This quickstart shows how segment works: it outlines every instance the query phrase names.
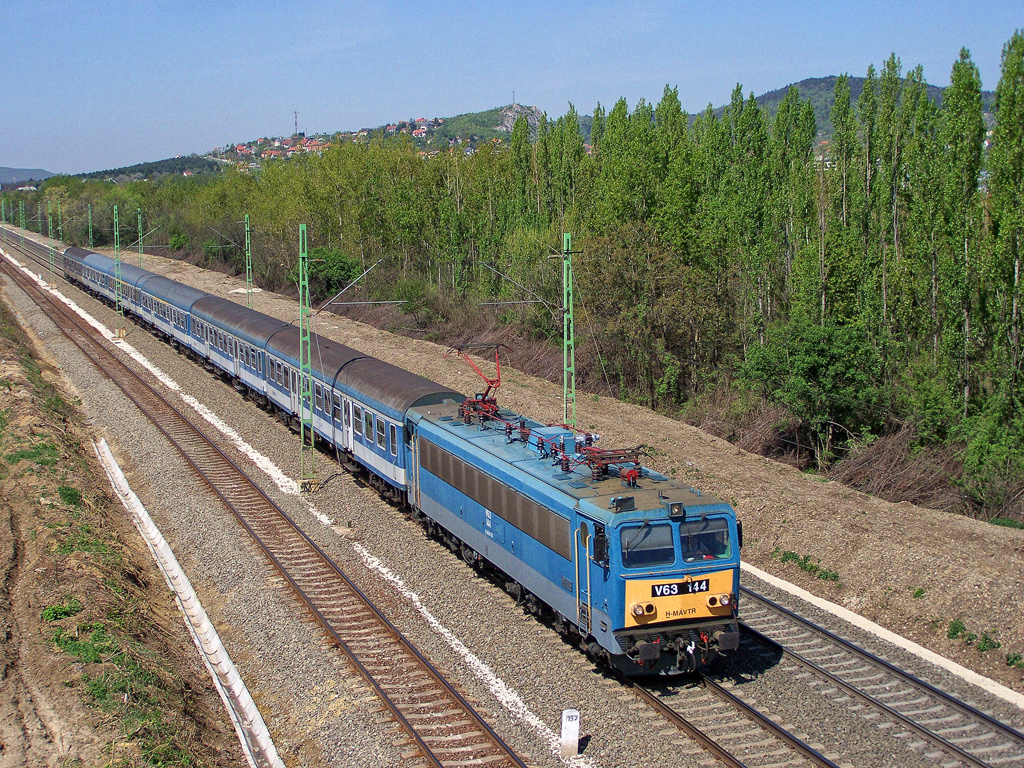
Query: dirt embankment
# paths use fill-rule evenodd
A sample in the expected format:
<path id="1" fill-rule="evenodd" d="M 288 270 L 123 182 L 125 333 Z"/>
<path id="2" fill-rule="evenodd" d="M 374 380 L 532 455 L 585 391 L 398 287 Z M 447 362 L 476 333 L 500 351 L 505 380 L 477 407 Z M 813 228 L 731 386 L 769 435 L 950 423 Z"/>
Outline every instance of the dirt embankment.
<path id="1" fill-rule="evenodd" d="M 890 503 L 742 450 L 703 431 L 634 405 L 588 394 L 578 399 L 579 426 L 601 433 L 603 446 L 647 444 L 655 448 L 650 465 L 732 503 L 746 526 L 745 560 L 848 608 L 1008 686 L 1024 692 L 1024 628 L 1019 605 L 1024 589 L 1024 530 L 1009 529 L 906 503 Z M 443 357 L 444 348 L 430 342 L 413 340 L 336 316 L 318 315 L 316 332 L 468 394 L 480 390 L 480 380 L 459 359 Z M 498 400 L 505 406 L 545 421 L 561 421 L 561 387 L 514 370 L 515 355 L 505 368 Z M 147 255 L 145 267 L 201 289 L 245 303 L 244 281 L 173 260 Z M 288 320 L 297 318 L 297 305 L 292 299 L 261 291 L 254 298 L 255 309 Z M 951 622 L 962 622 L 964 628 L 957 638 L 948 638 Z M 485 371 L 494 363 L 480 360 Z"/>
<path id="2" fill-rule="evenodd" d="M 115 764 L 127 766 L 162 764 L 237 765 L 244 762 L 234 734 L 171 597 L 144 544 L 109 490 L 106 477 L 93 456 L 88 430 L 40 345 L 33 345 L 16 324 L 6 304 L 0 301 L 0 573 L 4 579 L 0 600 L 0 767 Z"/>

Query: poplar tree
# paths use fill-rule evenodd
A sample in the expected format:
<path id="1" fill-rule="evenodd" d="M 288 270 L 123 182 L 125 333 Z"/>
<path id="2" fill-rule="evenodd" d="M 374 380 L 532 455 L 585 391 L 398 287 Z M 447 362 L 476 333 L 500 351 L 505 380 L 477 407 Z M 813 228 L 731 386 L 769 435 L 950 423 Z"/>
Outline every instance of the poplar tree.
<path id="1" fill-rule="evenodd" d="M 1016 409 L 1020 409 L 1024 396 L 1021 390 L 1023 320 L 1024 310 L 1021 283 L 1021 257 L 1024 250 L 1024 33 L 1018 29 L 1003 49 L 1000 80 L 996 89 L 995 102 L 996 123 L 989 157 L 991 172 L 989 183 L 994 241 L 994 257 L 991 268 L 990 280 L 998 301 L 1000 330 L 994 335 Z"/>
<path id="2" fill-rule="evenodd" d="M 950 355 L 957 360 L 955 365 L 962 388 L 964 416 L 967 414 L 971 390 L 971 327 L 978 244 L 976 240 L 979 228 L 978 183 L 984 134 L 980 90 L 980 74 L 964 47 L 952 68 L 951 84 L 944 93 L 940 142 L 944 151 L 943 216 L 945 227 L 946 245 L 942 276 L 947 318 L 945 332 Z"/>

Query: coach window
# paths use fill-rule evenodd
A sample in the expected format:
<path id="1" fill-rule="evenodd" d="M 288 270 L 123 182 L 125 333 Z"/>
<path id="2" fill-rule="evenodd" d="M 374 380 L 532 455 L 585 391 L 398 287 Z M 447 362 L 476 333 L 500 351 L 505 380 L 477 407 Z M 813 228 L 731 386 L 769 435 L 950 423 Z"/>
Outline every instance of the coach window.
<path id="1" fill-rule="evenodd" d="M 256 349 L 250 345 L 249 350 L 249 366 L 255 369 L 257 366 L 257 358 Z"/>
<path id="2" fill-rule="evenodd" d="M 389 429 L 390 451 L 393 456 L 397 456 L 398 449 L 397 438 L 397 426 L 394 424 L 390 424 Z"/>
<path id="3" fill-rule="evenodd" d="M 333 419 L 340 422 L 342 418 L 341 413 L 341 398 L 339 393 L 335 392 L 333 395 Z"/>
<path id="4" fill-rule="evenodd" d="M 352 422 L 351 415 L 351 402 L 347 398 L 344 402 L 344 424 L 346 428 L 350 427 Z"/>
<path id="5" fill-rule="evenodd" d="M 372 444 L 374 432 L 374 425 L 373 423 L 374 417 L 371 412 L 364 410 L 363 414 L 364 438 Z"/>
<path id="6" fill-rule="evenodd" d="M 353 404 L 353 429 L 355 434 L 361 436 L 363 433 L 362 423 L 363 413 L 361 407 Z M 371 414 L 367 414 L 368 418 Z"/>
<path id="7" fill-rule="evenodd" d="M 671 524 L 652 524 L 646 522 L 639 526 L 623 527 L 621 534 L 621 550 L 623 567 L 634 568 L 672 564 L 675 560 L 675 551 Z"/>
<path id="8" fill-rule="evenodd" d="M 386 449 L 386 440 L 385 423 L 383 419 L 377 416 L 376 423 L 376 441 L 378 446 L 382 449 Z"/>
<path id="9" fill-rule="evenodd" d="M 314 392 L 315 408 L 322 411 L 323 409 L 322 389 L 319 383 L 314 385 Z"/>

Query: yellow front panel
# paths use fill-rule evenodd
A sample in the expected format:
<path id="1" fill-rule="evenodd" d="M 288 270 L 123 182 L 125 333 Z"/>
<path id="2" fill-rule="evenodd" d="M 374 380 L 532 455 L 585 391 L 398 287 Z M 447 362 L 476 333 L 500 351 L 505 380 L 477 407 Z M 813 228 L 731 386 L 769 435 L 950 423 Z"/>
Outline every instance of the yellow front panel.
<path id="1" fill-rule="evenodd" d="M 686 619 L 699 619 L 731 616 L 732 608 L 733 570 L 729 569 L 697 576 L 664 577 L 656 579 L 630 580 L 626 581 L 625 628 L 650 625 L 656 623 Z M 730 595 L 730 605 L 722 607 L 718 602 L 721 595 Z M 637 605 L 643 606 L 644 614 L 640 616 L 634 615 L 633 608 Z"/>

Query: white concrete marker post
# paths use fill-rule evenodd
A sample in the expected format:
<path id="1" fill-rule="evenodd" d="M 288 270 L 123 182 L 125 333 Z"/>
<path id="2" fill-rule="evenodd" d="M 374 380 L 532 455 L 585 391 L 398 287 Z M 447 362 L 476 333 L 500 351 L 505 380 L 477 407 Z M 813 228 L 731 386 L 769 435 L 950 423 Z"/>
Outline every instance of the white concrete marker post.
<path id="1" fill-rule="evenodd" d="M 575 709 L 567 709 L 562 712 L 561 727 L 560 750 L 560 756 L 564 759 L 575 757 L 578 753 L 579 743 L 580 719 L 580 712 Z"/>

